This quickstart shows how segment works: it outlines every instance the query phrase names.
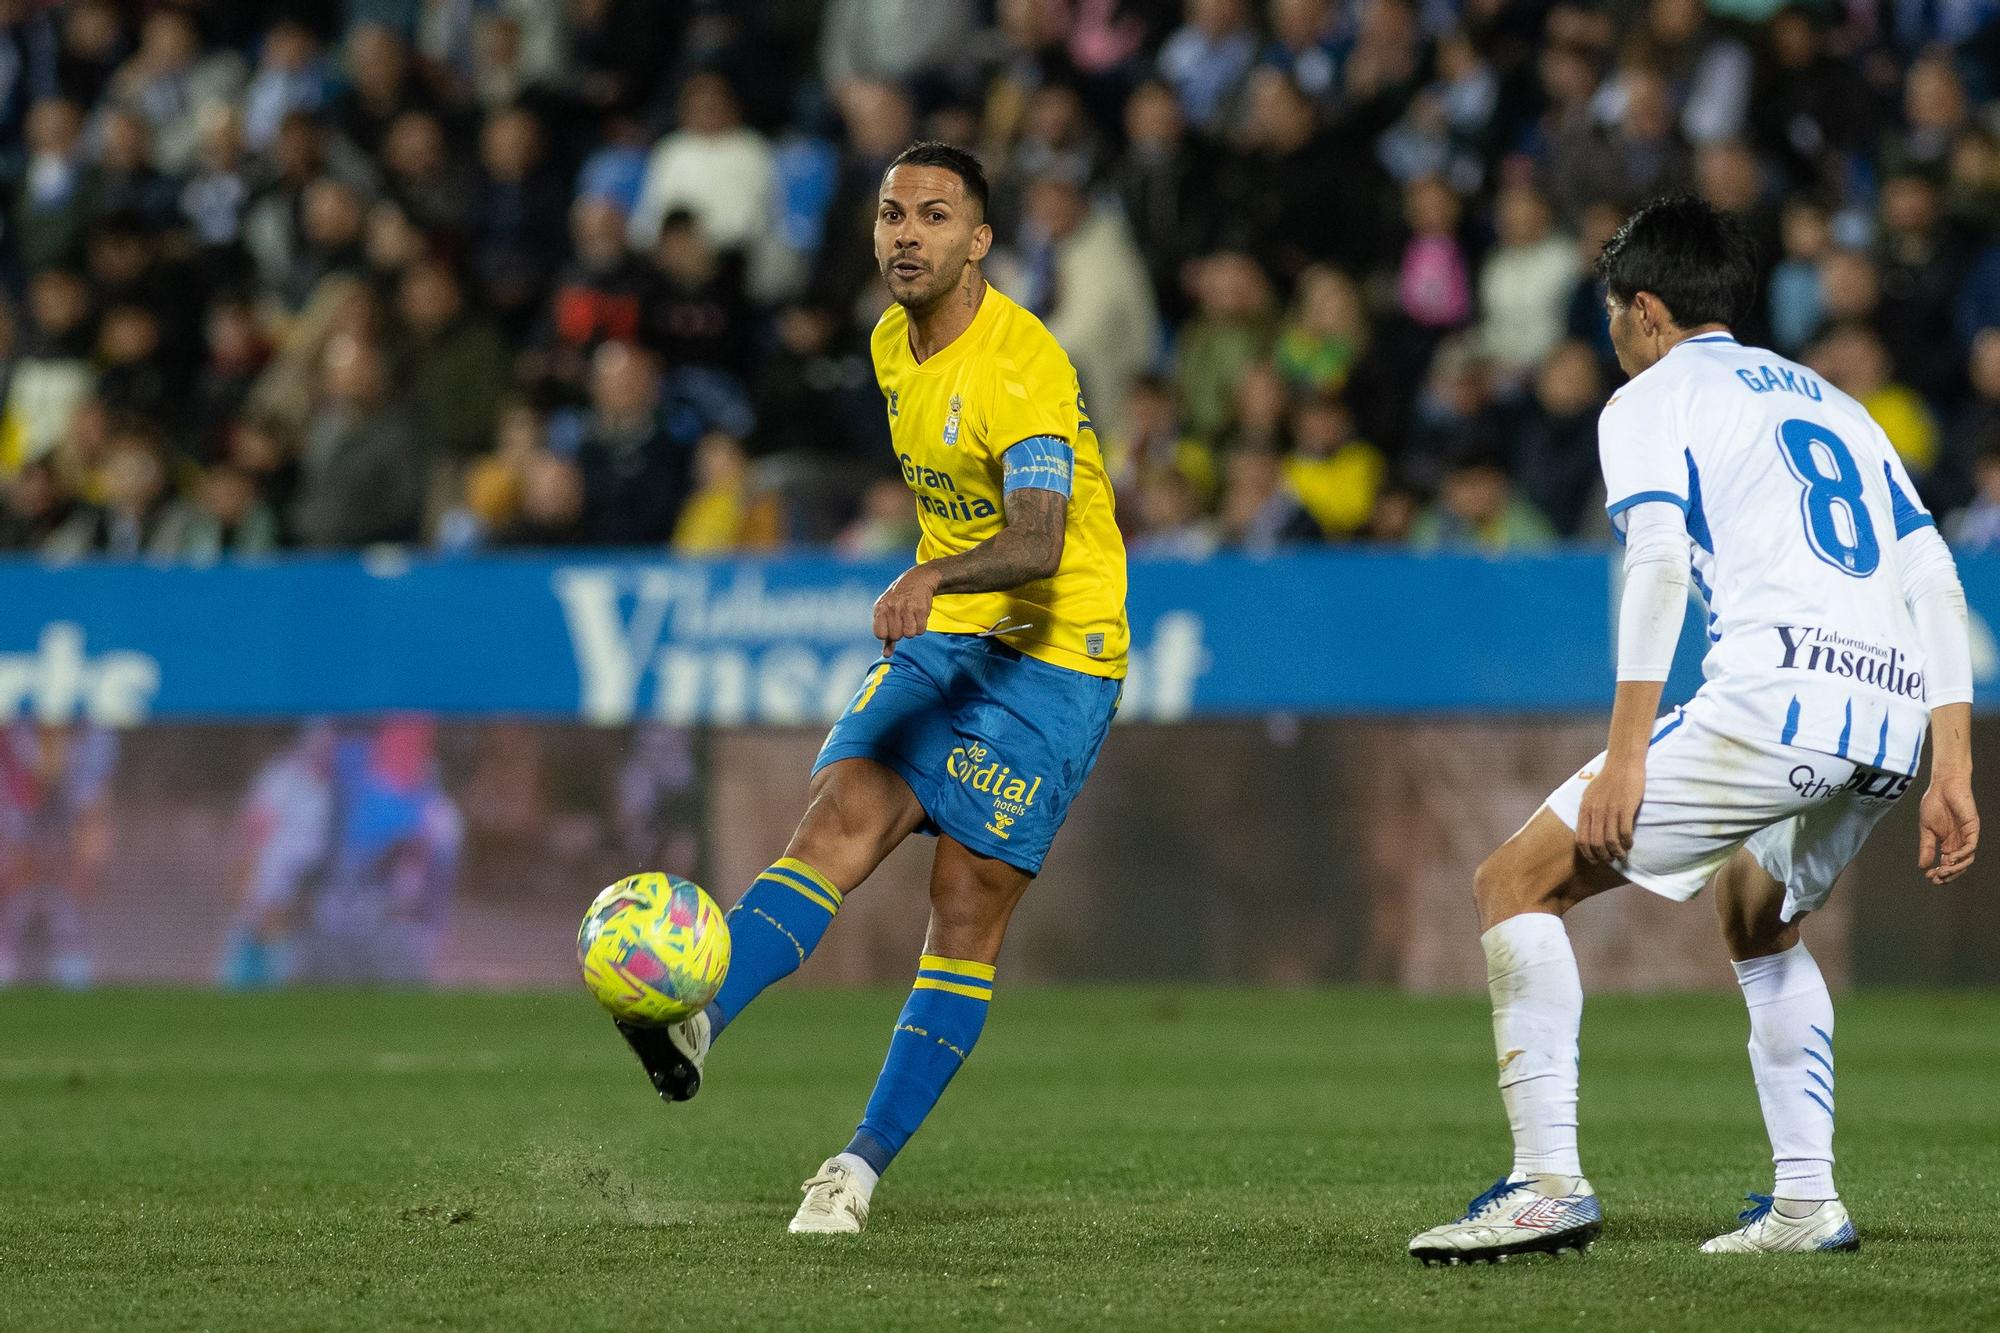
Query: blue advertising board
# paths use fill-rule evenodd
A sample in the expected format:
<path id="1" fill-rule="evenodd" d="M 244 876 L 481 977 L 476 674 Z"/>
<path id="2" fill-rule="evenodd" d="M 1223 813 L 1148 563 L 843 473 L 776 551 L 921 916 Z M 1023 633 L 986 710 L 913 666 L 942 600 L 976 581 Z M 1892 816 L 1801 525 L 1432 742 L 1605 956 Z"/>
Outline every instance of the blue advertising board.
<path id="1" fill-rule="evenodd" d="M 440 559 L 389 554 L 206 566 L 0 562 L 0 716 L 88 717 L 115 726 L 153 719 L 242 720 L 411 709 L 450 715 L 507 714 L 617 724 L 640 718 L 715 724 L 818 724 L 839 711 L 880 649 L 868 634 L 872 600 L 902 566 L 804 557 L 698 563 L 618 554 Z M 1598 551 L 1506 560 L 1344 549 L 1261 559 L 1228 555 L 1199 563 L 1135 562 L 1131 575 L 1133 667 L 1122 718 L 1155 721 L 1264 714 L 1567 713 L 1603 711 L 1610 701 L 1616 560 Z M 2000 615 L 2000 559 L 1963 561 L 1982 682 L 1995 670 L 1989 622 Z M 1702 617 L 1689 615 L 1672 695 L 1684 697 L 1698 681 Z"/>

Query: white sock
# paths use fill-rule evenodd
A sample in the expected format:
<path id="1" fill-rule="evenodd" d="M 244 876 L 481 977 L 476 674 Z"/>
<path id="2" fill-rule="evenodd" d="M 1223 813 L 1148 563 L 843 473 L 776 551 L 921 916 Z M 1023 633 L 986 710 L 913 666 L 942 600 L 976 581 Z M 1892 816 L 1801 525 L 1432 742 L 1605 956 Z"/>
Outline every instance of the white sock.
<path id="1" fill-rule="evenodd" d="M 1541 1175 L 1582 1176 L 1577 1141 L 1578 1042 L 1583 996 L 1575 958 L 1559 916 L 1532 912 L 1507 919 L 1481 935 L 1487 959 L 1500 1087 L 1508 1114 L 1515 1150 L 1513 1173 L 1519 1178 Z"/>
<path id="2" fill-rule="evenodd" d="M 1834 1122 L 1833 1013 L 1829 991 L 1815 962 L 1803 942 L 1784 952 L 1733 964 L 1749 1010 L 1751 1029 L 1749 1054 L 1775 1163 L 1774 1197 L 1785 1200 L 1825 1200 L 1838 1198 L 1832 1179 Z"/>
<path id="3" fill-rule="evenodd" d="M 853 1153 L 841 1152 L 834 1160 L 849 1171 L 854 1186 L 866 1202 L 872 1199 L 872 1193 L 879 1180 L 879 1174 L 866 1160 Z"/>

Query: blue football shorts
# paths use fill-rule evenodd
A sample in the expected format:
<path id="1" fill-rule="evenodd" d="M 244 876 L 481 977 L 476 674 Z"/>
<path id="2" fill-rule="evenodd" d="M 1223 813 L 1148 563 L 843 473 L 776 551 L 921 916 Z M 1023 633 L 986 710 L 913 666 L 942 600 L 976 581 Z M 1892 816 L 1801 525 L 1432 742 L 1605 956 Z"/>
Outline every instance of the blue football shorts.
<path id="1" fill-rule="evenodd" d="M 1037 874 L 1073 800 L 1094 765 L 1118 705 L 1123 682 L 1052 666 L 991 638 L 933 631 L 897 644 L 891 656 L 869 668 L 856 695 L 828 734 L 812 771 L 852 757 L 873 760 L 892 769 L 908 783 L 928 817 L 920 832 L 948 834 L 971 850 Z"/>

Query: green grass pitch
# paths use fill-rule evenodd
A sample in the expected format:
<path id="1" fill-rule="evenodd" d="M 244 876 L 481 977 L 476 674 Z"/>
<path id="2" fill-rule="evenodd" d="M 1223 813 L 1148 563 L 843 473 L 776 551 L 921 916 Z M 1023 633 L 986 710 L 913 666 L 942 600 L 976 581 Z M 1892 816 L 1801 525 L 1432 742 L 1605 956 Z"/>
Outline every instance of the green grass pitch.
<path id="1" fill-rule="evenodd" d="M 2000 1324 L 2000 1245 L 1991 1222 L 2000 1172 L 2000 994 L 1859 995 L 1839 1003 L 1840 1172 L 1864 1242 L 1859 1255 L 1717 1260 L 1694 1247 L 1729 1224 L 1744 1190 L 1768 1188 L 1768 1167 L 1735 997 L 1594 998 L 1584 1024 L 1584 1151 L 1609 1214 L 1604 1239 L 1586 1260 L 1426 1270 L 1402 1253 L 1409 1233 L 1447 1217 L 1505 1166 L 1484 1003 L 1382 994 L 1003 990 L 976 1056 L 878 1193 L 872 1229 L 860 1238 L 787 1236 L 798 1181 L 845 1140 L 877 1068 L 898 996 L 781 991 L 750 1012 L 716 1052 L 702 1096 L 680 1108 L 657 1103 L 609 1026 L 583 995 L 298 994 L 245 999 L 186 992 L 0 995 L 0 1328 L 321 1329 L 1297 1329 L 1521 1326 L 1542 1329 L 1966 1329 Z"/>

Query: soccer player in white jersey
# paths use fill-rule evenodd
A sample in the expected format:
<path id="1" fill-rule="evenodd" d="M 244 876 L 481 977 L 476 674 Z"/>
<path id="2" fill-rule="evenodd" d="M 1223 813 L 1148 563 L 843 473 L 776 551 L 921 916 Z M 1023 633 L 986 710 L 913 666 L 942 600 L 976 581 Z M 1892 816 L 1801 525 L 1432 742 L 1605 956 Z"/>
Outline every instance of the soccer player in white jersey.
<path id="1" fill-rule="evenodd" d="M 1750 1013 L 1750 1059 L 1776 1167 L 1776 1186 L 1702 1249 L 1712 1254 L 1855 1249 L 1859 1242 L 1832 1179 L 1836 1068 L 1832 1001 L 1798 927 L 1917 773 L 1927 729 L 1932 739 L 1931 784 L 1921 799 L 1918 868 L 1939 885 L 1970 867 L 1978 838 L 1969 749 L 1971 671 L 1964 598 L 1952 560 L 1888 440 L 1857 403 L 1801 366 L 1733 339 L 1728 326 L 1748 308 L 1757 284 L 1748 243 L 1734 222 L 1699 200 L 1666 199 L 1639 208 L 1606 245 L 1599 261 L 1618 361 L 1631 378 L 1602 411 L 1599 448 L 1612 521 L 1625 543 L 1625 588 L 1618 618 L 1617 681 L 1608 745 L 1478 869 L 1474 886 L 1489 974 L 1500 1088 L 1514 1139 L 1513 1167 L 1457 1221 L 1418 1234 L 1408 1248 L 1424 1262 L 1497 1261 L 1519 1253 L 1580 1250 L 1598 1236 L 1604 1215 L 1578 1158 L 1576 1109 L 1582 989 L 1562 916 L 1582 900 L 1629 883 L 1683 901 L 1713 881 L 1724 934 Z M 1686 607 L 1689 569 L 1708 607 L 1705 683 L 1686 707 L 1655 717 Z"/>

